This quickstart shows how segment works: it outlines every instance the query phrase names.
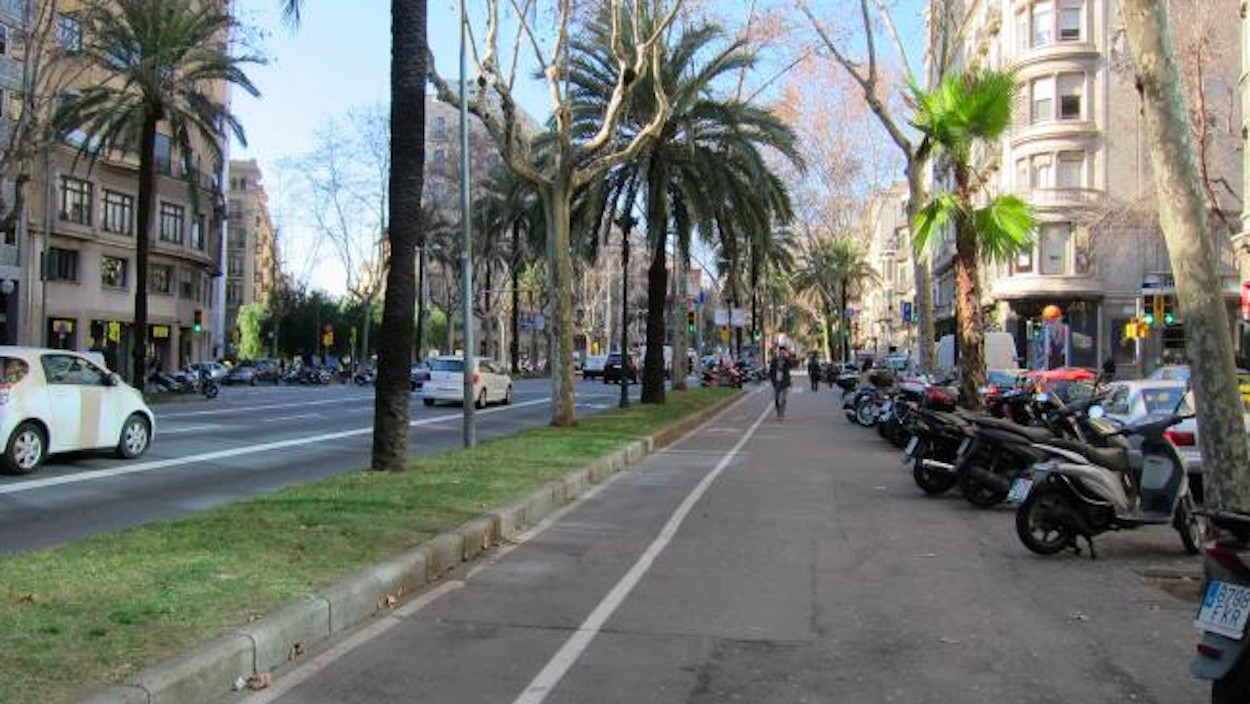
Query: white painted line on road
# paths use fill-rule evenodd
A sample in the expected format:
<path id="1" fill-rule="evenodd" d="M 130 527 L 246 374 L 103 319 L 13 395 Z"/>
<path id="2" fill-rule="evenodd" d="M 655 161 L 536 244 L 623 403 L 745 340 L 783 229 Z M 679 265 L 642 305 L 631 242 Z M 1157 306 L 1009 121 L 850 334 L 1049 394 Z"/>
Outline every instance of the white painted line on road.
<path id="1" fill-rule="evenodd" d="M 596 607 L 538 674 L 534 678 L 513 704 L 542 704 L 594 639 L 607 621 L 626 599 L 675 536 L 685 519 L 712 484 L 728 466 L 734 457 L 751 438 L 764 420 L 773 410 L 766 406 L 747 431 L 713 469 L 692 489 L 665 524 L 657 536 L 628 571 Z"/>
<path id="2" fill-rule="evenodd" d="M 275 404 L 269 404 L 253 406 L 219 408 L 213 410 L 189 412 L 174 414 L 158 414 L 158 420 L 162 420 L 219 415 L 236 414 L 244 412 L 260 410 L 273 410 L 287 408 L 296 408 L 325 405 L 351 403 L 358 401 L 373 402 L 373 396 L 352 396 L 343 398 Z"/>
<path id="3" fill-rule="evenodd" d="M 373 427 L 369 427 L 245 446 L 187 456 L 128 465 L 0 485 L 0 495 L 18 493 L 53 486 L 71 484 L 223 459 L 269 451 L 318 443 L 372 433 Z M 481 416 L 547 403 L 551 400 L 546 398 L 493 409 L 478 411 L 476 415 Z M 443 415 L 412 421 L 410 427 L 424 426 L 445 421 L 455 416 Z"/>
<path id="4" fill-rule="evenodd" d="M 224 427 L 216 424 L 203 424 L 201 425 L 194 425 L 170 428 L 164 427 L 160 428 L 159 433 L 161 435 L 179 434 L 219 428 Z"/>
<path id="5" fill-rule="evenodd" d="M 303 414 L 299 414 L 267 418 L 266 417 L 265 422 L 280 422 L 300 419 L 317 418 L 323 418 L 326 416 L 321 413 L 305 413 Z"/>
<path id="6" fill-rule="evenodd" d="M 464 586 L 464 581 L 452 580 L 443 583 L 418 597 L 372 624 L 355 632 L 351 635 L 279 679 L 269 688 L 242 700 L 242 704 L 269 704 L 275 701 L 297 686 L 324 670 L 337 660 L 361 645 L 379 636 L 443 596 Z"/>

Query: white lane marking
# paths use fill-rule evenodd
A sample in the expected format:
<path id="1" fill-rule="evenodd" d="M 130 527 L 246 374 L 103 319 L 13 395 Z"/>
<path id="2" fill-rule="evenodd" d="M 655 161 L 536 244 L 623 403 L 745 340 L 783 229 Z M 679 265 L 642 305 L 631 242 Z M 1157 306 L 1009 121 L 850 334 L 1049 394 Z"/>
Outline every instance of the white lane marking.
<path id="1" fill-rule="evenodd" d="M 165 435 L 187 433 L 220 428 L 224 426 L 214 424 L 203 424 L 168 428 L 170 427 L 163 427 L 159 428 L 159 435 Z"/>
<path id="2" fill-rule="evenodd" d="M 151 471 L 190 464 L 212 461 L 245 455 L 318 443 L 372 433 L 373 427 L 369 427 L 245 446 L 181 457 L 147 462 L 126 466 L 122 466 L 0 485 L 0 495 L 18 493 L 43 488 Z M 548 403 L 550 399 L 545 398 L 492 409 L 479 411 L 475 414 L 480 416 Z M 448 421 L 448 414 L 409 422 L 410 428 Z"/>
<path id="3" fill-rule="evenodd" d="M 274 410 L 286 408 L 299 408 L 303 407 L 360 402 L 373 402 L 373 396 L 352 396 L 340 398 L 273 404 L 268 404 L 253 406 L 229 407 L 203 411 L 188 412 L 173 414 L 157 414 L 158 421 L 193 417 L 233 414 L 259 410 Z"/>
<path id="4" fill-rule="evenodd" d="M 443 583 L 417 597 L 392 613 L 379 617 L 378 621 L 353 633 L 346 638 L 279 679 L 269 688 L 242 700 L 242 704 L 269 704 L 275 701 L 297 686 L 324 670 L 337 660 L 361 645 L 381 635 L 441 597 L 464 586 L 464 581 L 452 580 Z"/>
<path id="5" fill-rule="evenodd" d="M 713 469 L 692 489 L 665 524 L 657 536 L 628 571 L 603 599 L 512 704 L 542 704 L 590 644 L 605 624 L 649 570 L 654 562 L 673 539 L 687 516 L 713 483 L 727 467 L 772 411 L 772 407 L 765 407 L 747 431 Z"/>
<path id="6" fill-rule="evenodd" d="M 321 413 L 307 413 L 303 414 L 299 414 L 284 416 L 266 418 L 264 422 L 278 422 L 311 418 L 321 418 L 326 417 Z"/>

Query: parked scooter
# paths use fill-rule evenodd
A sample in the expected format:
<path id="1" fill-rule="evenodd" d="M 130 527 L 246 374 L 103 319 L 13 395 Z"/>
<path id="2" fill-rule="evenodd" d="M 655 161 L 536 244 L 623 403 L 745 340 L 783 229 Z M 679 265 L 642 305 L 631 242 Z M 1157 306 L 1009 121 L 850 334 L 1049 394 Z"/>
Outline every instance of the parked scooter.
<path id="1" fill-rule="evenodd" d="M 202 394 L 209 399 L 215 398 L 219 392 L 219 388 L 217 384 L 206 371 L 195 372 L 187 371 L 172 374 L 156 371 L 149 378 L 149 382 L 157 387 L 161 392 L 170 393 L 195 394 Z"/>
<path id="2" fill-rule="evenodd" d="M 1034 445 L 1048 458 L 1032 467 L 1032 478 L 1019 478 L 1011 493 L 1024 499 L 1016 513 L 1017 534 L 1029 551 L 1048 556 L 1070 547 L 1079 552 L 1078 538 L 1084 537 L 1094 558 L 1093 537 L 1107 531 L 1138 528 L 1149 525 L 1170 525 L 1177 531 L 1187 552 L 1197 555 L 1204 539 L 1203 524 L 1195 513 L 1184 462 L 1164 433 L 1186 417 L 1174 414 L 1161 417 L 1153 416 L 1109 434 L 1107 447 L 1102 448 L 1083 442 L 1055 439 Z"/>
<path id="3" fill-rule="evenodd" d="M 1250 699 L 1250 658 L 1246 628 L 1250 610 L 1250 514 L 1230 511 L 1198 508 L 1194 511 L 1223 533 L 1205 546 L 1205 568 L 1207 583 L 1195 623 L 1204 633 L 1189 667 L 1194 678 L 1212 681 L 1211 704 L 1243 704 Z"/>
<path id="4" fill-rule="evenodd" d="M 359 386 L 374 385 L 376 382 L 376 373 L 374 369 L 370 367 L 368 368 L 363 368 L 356 372 L 353 378 L 354 383 Z"/>

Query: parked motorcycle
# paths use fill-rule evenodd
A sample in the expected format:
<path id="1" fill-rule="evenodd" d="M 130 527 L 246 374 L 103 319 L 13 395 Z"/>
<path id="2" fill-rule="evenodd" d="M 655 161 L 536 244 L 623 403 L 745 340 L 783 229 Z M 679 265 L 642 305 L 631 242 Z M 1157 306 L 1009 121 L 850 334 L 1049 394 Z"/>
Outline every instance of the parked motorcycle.
<path id="1" fill-rule="evenodd" d="M 1231 511 L 1198 508 L 1194 512 L 1207 519 L 1222 534 L 1205 545 L 1206 586 L 1195 624 L 1204 632 L 1189 667 L 1194 678 L 1212 681 L 1211 704 L 1244 704 L 1250 697 L 1250 659 L 1246 629 L 1247 619 L 1250 614 L 1250 514 Z"/>
<path id="2" fill-rule="evenodd" d="M 217 397 L 219 390 L 218 384 L 205 372 L 191 372 L 185 371 L 172 374 L 156 371 L 149 378 L 149 383 L 155 386 L 162 392 L 180 394 L 201 394 L 210 399 Z"/>
<path id="3" fill-rule="evenodd" d="M 1096 557 L 1092 538 L 1106 531 L 1133 529 L 1150 525 L 1170 525 L 1179 535 L 1187 553 L 1198 554 L 1204 538 L 1203 524 L 1195 512 L 1184 461 L 1163 433 L 1186 417 L 1173 414 L 1151 417 L 1108 434 L 1108 447 L 1096 447 L 1090 443 L 1056 438 L 1034 446 L 1047 457 L 1032 468 L 1032 478 L 1018 478 L 1010 493 L 1022 499 L 1016 515 L 1017 534 L 1026 547 L 1037 554 L 1051 555 L 1070 547 L 1078 551 L 1077 538 L 1085 538 L 1092 557 Z"/>
<path id="4" fill-rule="evenodd" d="M 370 368 L 365 368 L 356 372 L 353 377 L 353 382 L 359 386 L 374 385 L 376 382 L 376 373 L 374 369 Z"/>

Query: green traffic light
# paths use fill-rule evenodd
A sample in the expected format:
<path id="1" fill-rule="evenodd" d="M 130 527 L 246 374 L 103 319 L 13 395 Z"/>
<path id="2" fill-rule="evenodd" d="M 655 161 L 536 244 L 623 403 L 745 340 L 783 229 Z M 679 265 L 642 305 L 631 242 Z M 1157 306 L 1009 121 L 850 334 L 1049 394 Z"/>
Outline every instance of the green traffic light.
<path id="1" fill-rule="evenodd" d="M 1174 325 L 1176 321 L 1174 313 L 1170 312 L 1165 312 L 1164 319 L 1165 324 L 1169 326 Z"/>
<path id="2" fill-rule="evenodd" d="M 1148 325 L 1153 326 L 1155 323 L 1155 319 L 1153 313 L 1146 312 L 1143 316 L 1142 320 Z"/>

